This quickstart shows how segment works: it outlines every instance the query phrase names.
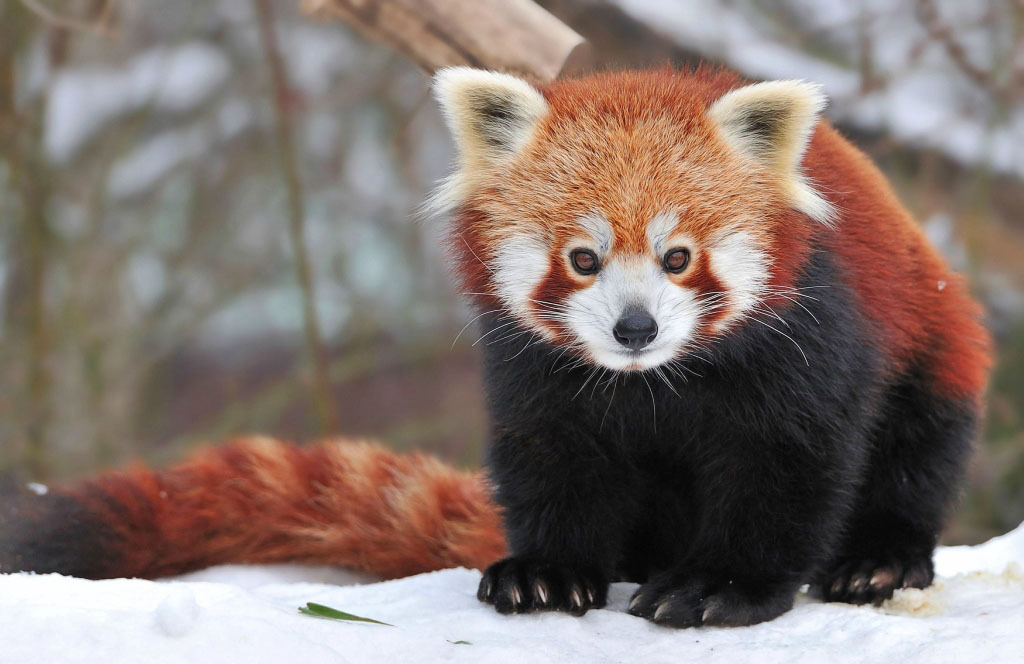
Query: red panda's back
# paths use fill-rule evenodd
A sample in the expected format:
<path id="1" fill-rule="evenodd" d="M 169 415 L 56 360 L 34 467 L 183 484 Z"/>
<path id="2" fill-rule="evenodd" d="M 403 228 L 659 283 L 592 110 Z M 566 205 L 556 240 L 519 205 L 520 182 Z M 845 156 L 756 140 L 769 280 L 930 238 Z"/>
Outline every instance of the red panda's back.
<path id="1" fill-rule="evenodd" d="M 877 167 L 834 129 L 822 122 L 816 132 L 804 161 L 804 170 L 818 189 L 836 206 L 838 213 L 837 232 L 826 232 L 827 240 L 857 297 L 860 309 L 873 325 L 891 374 L 911 370 L 922 371 L 950 396 L 980 397 L 990 364 L 990 339 L 981 322 L 982 308 L 972 299 L 961 276 L 954 274 L 901 203 Z"/>

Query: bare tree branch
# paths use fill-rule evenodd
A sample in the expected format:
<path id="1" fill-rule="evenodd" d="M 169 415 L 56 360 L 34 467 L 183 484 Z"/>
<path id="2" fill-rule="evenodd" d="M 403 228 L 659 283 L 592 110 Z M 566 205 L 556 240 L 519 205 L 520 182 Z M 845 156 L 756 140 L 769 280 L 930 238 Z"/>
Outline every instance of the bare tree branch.
<path id="1" fill-rule="evenodd" d="M 262 41 L 272 79 L 275 121 L 280 165 L 287 187 L 291 239 L 296 260 L 295 266 L 301 291 L 305 336 L 313 370 L 314 400 L 321 428 L 326 432 L 337 432 L 339 427 L 332 403 L 326 353 L 319 324 L 315 299 L 315 287 L 309 255 L 305 242 L 305 208 L 303 188 L 293 136 L 290 114 L 288 109 L 289 89 L 280 48 L 276 35 L 270 0 L 253 0 L 257 11 Z"/>
<path id="2" fill-rule="evenodd" d="M 55 28 L 95 33 L 104 36 L 112 36 L 116 34 L 113 22 L 115 0 L 103 0 L 99 15 L 95 20 L 89 21 L 56 13 L 39 0 L 19 0 L 24 7 L 44 22 Z"/>

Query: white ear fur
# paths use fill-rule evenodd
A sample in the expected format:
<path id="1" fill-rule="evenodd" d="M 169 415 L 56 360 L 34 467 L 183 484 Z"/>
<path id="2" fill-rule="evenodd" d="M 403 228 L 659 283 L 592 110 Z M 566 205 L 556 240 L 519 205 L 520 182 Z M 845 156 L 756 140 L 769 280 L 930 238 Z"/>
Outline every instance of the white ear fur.
<path id="1" fill-rule="evenodd" d="M 717 100 L 709 109 L 709 115 L 718 125 L 726 142 L 738 151 L 761 162 L 778 175 L 793 206 L 819 222 L 831 224 L 835 217 L 835 210 L 802 176 L 800 164 L 822 110 L 827 101 L 819 85 L 795 80 L 756 83 L 730 91 Z"/>
<path id="2" fill-rule="evenodd" d="M 459 155 L 459 168 L 435 194 L 431 207 L 438 209 L 451 207 L 461 202 L 467 193 L 469 176 L 516 154 L 529 139 L 538 123 L 548 113 L 548 105 L 542 94 L 527 82 L 508 74 L 463 67 L 450 67 L 439 70 L 434 77 L 433 89 L 457 147 Z"/>

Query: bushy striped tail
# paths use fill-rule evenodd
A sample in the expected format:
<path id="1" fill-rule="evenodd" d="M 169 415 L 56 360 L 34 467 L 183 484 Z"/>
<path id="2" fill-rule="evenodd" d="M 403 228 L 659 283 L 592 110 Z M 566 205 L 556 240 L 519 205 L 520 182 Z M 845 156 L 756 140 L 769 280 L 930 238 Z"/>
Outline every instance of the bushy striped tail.
<path id="1" fill-rule="evenodd" d="M 505 545 L 498 515 L 480 475 L 456 470 L 422 454 L 400 455 L 373 444 L 335 441 L 300 447 L 265 438 L 247 438 L 201 451 L 182 464 L 160 472 L 139 467 L 40 494 L 23 487 L 0 491 L 0 572 L 27 571 L 54 572 L 88 578 L 161 577 L 219 564 L 296 561 L 340 566 L 391 578 L 456 566 L 482 568 L 504 555 Z"/>

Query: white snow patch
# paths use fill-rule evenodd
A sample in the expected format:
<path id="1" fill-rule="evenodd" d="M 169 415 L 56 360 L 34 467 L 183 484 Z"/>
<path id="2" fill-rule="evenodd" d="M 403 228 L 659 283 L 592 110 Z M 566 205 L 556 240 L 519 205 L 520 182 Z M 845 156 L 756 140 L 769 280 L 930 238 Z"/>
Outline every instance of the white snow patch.
<path id="1" fill-rule="evenodd" d="M 169 130 L 150 138 L 123 157 L 117 160 L 111 169 L 107 184 L 107 191 L 113 198 L 126 198 L 141 194 L 161 181 L 173 169 L 195 159 L 203 154 L 209 143 L 208 135 L 200 128 L 194 127 L 189 129 Z"/>
<path id="2" fill-rule="evenodd" d="M 217 148 L 248 129 L 255 121 L 252 112 L 242 100 L 229 99 L 220 106 L 213 122 L 199 122 L 185 128 L 167 130 L 148 138 L 119 158 L 112 167 L 107 182 L 107 191 L 111 197 L 121 199 L 141 195 L 163 182 L 169 173 L 176 168 L 196 162 L 205 155 L 215 152 Z"/>
<path id="3" fill-rule="evenodd" d="M 1016 529 L 1006 534 L 993 538 L 985 543 L 974 546 L 952 546 L 939 548 L 934 556 L 935 573 L 941 576 L 952 576 L 958 574 L 977 571 L 983 571 L 1001 575 L 1010 563 L 1024 564 L 1024 523 Z"/>
<path id="4" fill-rule="evenodd" d="M 165 293 L 167 286 L 167 278 L 166 269 L 158 254 L 151 252 L 138 252 L 129 259 L 127 273 L 127 280 L 129 288 L 139 302 L 147 308 L 155 305 L 161 296 Z"/>
<path id="5" fill-rule="evenodd" d="M 930 37 L 915 12 L 915 3 L 901 3 L 888 0 L 814 0 L 801 3 L 799 9 L 804 30 L 786 24 L 785 16 L 771 3 L 688 0 L 685 4 L 655 0 L 612 0 L 626 12 L 687 49 L 724 62 L 748 76 L 765 79 L 800 78 L 821 83 L 830 99 L 827 115 L 862 129 L 887 131 L 899 140 L 941 151 L 956 160 L 970 165 L 981 164 L 1022 178 L 1024 172 L 1024 104 L 1005 108 L 996 94 L 982 89 L 953 63 L 940 44 Z M 1014 37 L 1008 20 L 1002 30 L 979 29 L 982 8 L 999 9 L 987 3 L 939 0 L 936 4 L 942 25 L 956 27 L 956 38 L 970 62 L 982 69 L 993 65 L 1006 39 Z M 865 46 L 877 77 L 886 82 L 865 92 L 856 65 Z M 822 34 L 831 49 L 820 55 L 805 46 L 810 34 Z M 865 44 L 856 39 L 862 20 L 871 39 Z"/>
<path id="6" fill-rule="evenodd" d="M 254 590 L 266 585 L 277 584 L 322 584 L 338 586 L 357 585 L 379 582 L 379 578 L 369 574 L 347 569 L 322 565 L 312 565 L 293 563 L 282 563 L 278 564 L 252 565 L 239 564 L 222 566 L 194 571 L 163 582 L 200 582 L 225 583 L 248 590 Z"/>
<path id="7" fill-rule="evenodd" d="M 202 42 L 190 42 L 173 47 L 155 47 L 140 54 L 120 69 L 95 66 L 69 68 L 55 74 L 46 111 L 44 135 L 46 153 L 54 163 L 66 161 L 92 137 L 116 118 L 148 107 L 156 112 L 181 113 L 194 109 L 222 86 L 232 68 L 227 58 L 219 49 Z"/>
<path id="8" fill-rule="evenodd" d="M 940 577 L 928 591 L 903 591 L 881 609 L 818 603 L 802 595 L 793 610 L 774 621 L 746 628 L 665 629 L 625 613 L 634 584 L 613 584 L 608 607 L 578 618 L 556 613 L 505 617 L 475 599 L 479 572 L 456 568 L 388 582 L 341 586 L 327 584 L 352 581 L 336 569 L 290 565 L 214 568 L 165 582 L 126 580 L 89 581 L 56 575 L 0 574 L 0 662 L 252 662 L 320 661 L 343 662 L 666 662 L 693 661 L 761 663 L 766 662 L 916 662 L 927 663 L 1024 662 L 1024 581 L 1019 566 L 1024 560 L 1024 527 L 980 546 L 940 548 L 935 557 Z M 300 615 L 296 608 L 312 601 L 392 624 L 396 627 L 333 621 Z"/>
<path id="9" fill-rule="evenodd" d="M 168 636 L 177 637 L 183 636 L 192 630 L 197 622 L 201 612 L 194 593 L 187 584 L 176 583 L 171 585 L 164 598 L 157 607 L 155 611 L 155 621 L 159 629 Z"/>

